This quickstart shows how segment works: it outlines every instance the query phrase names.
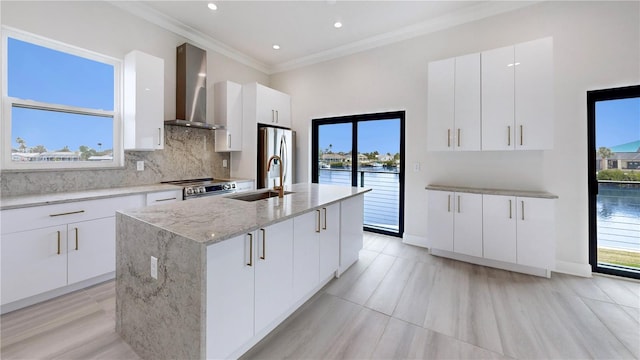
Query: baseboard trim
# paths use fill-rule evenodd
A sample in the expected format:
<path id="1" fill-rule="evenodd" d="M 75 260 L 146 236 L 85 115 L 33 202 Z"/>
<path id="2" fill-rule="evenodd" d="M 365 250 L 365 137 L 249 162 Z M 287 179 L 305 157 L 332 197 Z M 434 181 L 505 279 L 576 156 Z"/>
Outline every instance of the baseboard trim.
<path id="1" fill-rule="evenodd" d="M 406 244 L 423 247 L 427 248 L 427 241 L 426 237 L 410 234 L 405 232 L 404 234 L 403 232 L 403 238 L 402 242 Z"/>
<path id="2" fill-rule="evenodd" d="M 556 267 L 554 271 L 555 272 L 584 277 L 588 277 L 588 278 L 592 277 L 592 272 L 590 264 L 583 264 L 556 260 Z"/>

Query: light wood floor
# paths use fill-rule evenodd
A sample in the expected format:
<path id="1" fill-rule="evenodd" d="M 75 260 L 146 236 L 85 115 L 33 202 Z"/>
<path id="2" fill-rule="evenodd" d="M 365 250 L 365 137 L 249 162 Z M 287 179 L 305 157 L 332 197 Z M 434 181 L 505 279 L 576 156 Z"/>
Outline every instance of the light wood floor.
<path id="1" fill-rule="evenodd" d="M 333 281 L 242 358 L 249 359 L 311 358 L 378 359 L 427 358 L 596 358 L 601 359 L 640 358 L 640 283 L 600 276 L 588 279 L 553 273 L 551 280 L 478 266 L 432 256 L 424 249 L 402 244 L 399 239 L 367 233 L 359 261 L 340 278 Z M 114 285 L 113 281 L 1 316 L 1 358 L 6 359 L 70 358 L 137 359 L 131 348 L 118 337 L 114 330 Z"/>

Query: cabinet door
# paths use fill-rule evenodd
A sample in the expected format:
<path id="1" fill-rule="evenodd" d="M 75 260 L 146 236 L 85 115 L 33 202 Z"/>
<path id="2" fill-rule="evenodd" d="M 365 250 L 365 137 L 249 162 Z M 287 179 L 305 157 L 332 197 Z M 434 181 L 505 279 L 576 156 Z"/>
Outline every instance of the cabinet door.
<path id="1" fill-rule="evenodd" d="M 483 226 L 482 230 L 483 248 L 483 254 L 484 258 L 513 263 L 516 263 L 516 197 L 510 196 L 483 195 Z"/>
<path id="2" fill-rule="evenodd" d="M 291 99 L 290 95 L 274 90 L 273 89 L 274 102 L 274 106 L 276 111 L 275 116 L 275 124 L 281 127 L 290 128 L 292 119 L 291 118 Z"/>
<path id="3" fill-rule="evenodd" d="M 454 125 L 454 86 L 455 58 L 441 60 L 428 63 L 427 120 L 427 149 L 430 151 L 445 151 L 452 150 L 454 143 L 453 139 Z"/>
<path id="4" fill-rule="evenodd" d="M 124 142 L 126 150 L 151 150 L 164 149 L 164 60 L 138 51 L 132 51 L 125 56 L 124 73 Z"/>
<path id="5" fill-rule="evenodd" d="M 515 123 L 517 132 L 516 145 L 516 150 L 540 150 L 553 148 L 553 111 L 554 107 L 553 70 L 553 42 L 551 37 L 515 45 L 515 59 L 517 66 L 515 66 Z"/>
<path id="6" fill-rule="evenodd" d="M 57 226 L 2 235 L 1 250 L 1 304 L 6 304 L 67 285 L 67 260 L 66 225 Z"/>
<path id="7" fill-rule="evenodd" d="M 329 277 L 334 275 L 338 269 L 340 252 L 340 204 L 334 204 L 332 205 L 321 209 L 321 217 L 320 248 L 320 281 L 324 280 Z"/>
<path id="8" fill-rule="evenodd" d="M 514 102 L 514 47 L 510 46 L 484 52 L 481 55 L 482 111 L 482 150 L 509 150 L 514 149 L 515 142 Z"/>
<path id="9" fill-rule="evenodd" d="M 454 192 L 428 190 L 427 195 L 427 239 L 429 248 L 450 251 L 454 251 L 453 242 L 454 212 Z"/>
<path id="10" fill-rule="evenodd" d="M 209 246 L 207 250 L 206 303 L 206 359 L 225 359 L 253 337 L 254 333 L 254 270 L 256 263 L 252 252 L 254 240 L 254 233 L 240 236 Z"/>
<path id="11" fill-rule="evenodd" d="M 263 124 L 270 125 L 276 125 L 276 116 L 274 102 L 274 96 L 271 88 L 258 84 L 257 83 L 256 94 L 256 121 Z"/>
<path id="12" fill-rule="evenodd" d="M 453 244 L 453 252 L 479 257 L 483 257 L 482 234 L 482 194 L 459 193 L 455 193 L 454 235 Z"/>
<path id="13" fill-rule="evenodd" d="M 215 96 L 215 106 L 214 113 L 215 123 L 224 127 L 225 129 L 215 130 L 215 151 L 219 152 L 238 151 L 242 151 L 242 121 L 243 123 L 242 85 L 228 81 L 216 83 L 214 86 Z"/>
<path id="14" fill-rule="evenodd" d="M 363 247 L 363 232 L 364 210 L 364 195 L 360 195 L 344 200 L 340 204 L 341 209 L 340 214 L 340 254 L 339 273 L 343 273 L 354 263 L 359 259 L 359 252 Z"/>
<path id="15" fill-rule="evenodd" d="M 68 284 L 71 284 L 115 271 L 116 262 L 115 259 L 115 216 L 106 218 L 69 224 L 67 228 L 68 270 Z"/>
<path id="16" fill-rule="evenodd" d="M 321 217 L 320 210 L 313 211 L 294 218 L 293 268 L 293 293 L 294 301 L 297 301 L 314 289 L 320 280 L 319 275 L 319 237 L 321 229 L 320 221 Z"/>
<path id="17" fill-rule="evenodd" d="M 455 127 L 454 132 L 454 149 L 465 151 L 481 151 L 481 98 L 480 94 L 481 90 L 480 73 L 480 54 L 476 53 L 455 58 L 455 102 L 454 123 Z"/>
<path id="18" fill-rule="evenodd" d="M 523 265 L 552 270 L 555 269 L 555 200 L 551 199 L 531 198 L 517 197 L 517 211 L 517 263 Z"/>
<path id="19" fill-rule="evenodd" d="M 259 332 L 270 324 L 285 312 L 292 303 L 293 278 L 292 274 L 293 268 L 293 220 L 288 220 L 257 230 L 256 259 L 255 284 L 255 332 Z"/>

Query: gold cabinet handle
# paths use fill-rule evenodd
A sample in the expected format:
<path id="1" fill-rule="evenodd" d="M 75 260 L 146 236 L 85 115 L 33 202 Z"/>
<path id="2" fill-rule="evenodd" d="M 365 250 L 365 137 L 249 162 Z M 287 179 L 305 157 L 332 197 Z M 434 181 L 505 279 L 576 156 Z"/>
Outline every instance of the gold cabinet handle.
<path id="1" fill-rule="evenodd" d="M 450 146 L 451 134 L 451 129 L 448 129 L 447 132 L 447 146 L 450 147 L 451 145 Z"/>
<path id="2" fill-rule="evenodd" d="M 272 123 L 275 123 L 275 110 L 272 109 Z"/>
<path id="3" fill-rule="evenodd" d="M 461 140 L 460 139 L 461 130 L 459 127 L 457 130 L 457 146 L 460 147 Z"/>
<path id="4" fill-rule="evenodd" d="M 316 232 L 319 233 L 320 233 L 320 227 L 321 229 L 320 220 L 320 210 L 316 210 L 317 214 L 317 223 Z"/>
<path id="5" fill-rule="evenodd" d="M 266 258 L 266 240 L 265 242 L 266 237 L 266 233 L 265 229 L 260 229 L 262 233 L 262 255 L 260 258 L 260 259 L 265 260 Z"/>
<path id="6" fill-rule="evenodd" d="M 79 250 L 79 230 L 76 226 L 75 228 L 75 249 L 76 251 Z"/>
<path id="7" fill-rule="evenodd" d="M 57 253 L 58 255 L 61 254 L 61 232 L 59 231 L 57 231 Z"/>
<path id="8" fill-rule="evenodd" d="M 253 235 L 250 233 L 248 233 L 249 237 L 250 244 L 249 251 L 249 263 L 247 263 L 248 266 L 252 266 L 253 252 Z"/>
<path id="9" fill-rule="evenodd" d="M 171 197 L 173 198 L 158 199 L 154 201 L 157 202 L 162 202 L 166 201 L 177 200 L 177 198 L 175 197 Z"/>
<path id="10" fill-rule="evenodd" d="M 509 203 L 509 219 L 512 219 L 512 201 L 510 198 Z"/>
<path id="11" fill-rule="evenodd" d="M 325 208 L 327 207 L 323 208 L 324 212 L 324 223 L 323 230 L 327 230 L 327 208 Z"/>
<path id="12" fill-rule="evenodd" d="M 522 147 L 523 143 L 523 125 L 520 125 L 520 144 Z"/>
<path id="13" fill-rule="evenodd" d="M 460 208 L 461 208 L 460 204 L 461 202 L 460 197 L 462 196 L 458 195 L 458 201 L 457 205 L 458 213 L 460 213 Z"/>
<path id="14" fill-rule="evenodd" d="M 448 199 L 447 203 L 448 207 L 448 212 L 452 211 L 451 210 L 451 195 L 448 195 Z"/>
<path id="15" fill-rule="evenodd" d="M 158 128 L 158 136 L 159 134 L 158 141 L 158 145 L 161 145 L 162 132 L 161 128 Z"/>
<path id="16" fill-rule="evenodd" d="M 524 201 L 521 201 L 521 219 L 524 220 L 525 220 L 525 212 L 524 214 L 525 209 L 524 205 Z"/>
<path id="17" fill-rule="evenodd" d="M 508 132 L 507 130 L 508 136 L 508 146 L 512 145 L 511 144 L 511 128 L 510 126 L 506 127 L 508 128 Z"/>
<path id="18" fill-rule="evenodd" d="M 78 210 L 80 211 L 67 212 L 63 213 L 51 214 L 48 216 L 53 217 L 62 216 L 76 214 L 84 213 L 86 211 L 84 210 Z"/>
<path id="19" fill-rule="evenodd" d="M 228 148 L 231 148 L 231 134 L 228 134 Z"/>

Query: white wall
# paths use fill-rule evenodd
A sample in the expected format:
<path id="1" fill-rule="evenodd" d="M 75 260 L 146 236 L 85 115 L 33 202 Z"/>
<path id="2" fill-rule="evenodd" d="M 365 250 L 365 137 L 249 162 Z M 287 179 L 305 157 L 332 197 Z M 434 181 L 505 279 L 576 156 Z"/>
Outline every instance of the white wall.
<path id="1" fill-rule="evenodd" d="M 298 181 L 310 180 L 310 123 L 313 118 L 406 109 L 406 181 L 405 236 L 420 241 L 426 237 L 425 202 L 427 184 L 445 184 L 495 188 L 545 190 L 559 195 L 557 214 L 557 267 L 559 271 L 589 275 L 588 263 L 587 141 L 586 90 L 640 84 L 640 2 L 597 2 L 547 2 L 431 34 L 331 61 L 271 76 L 271 86 L 292 95 L 293 129 L 298 131 Z M 554 37 L 555 93 L 555 130 L 554 149 L 550 151 L 451 153 L 426 153 L 426 130 L 427 62 L 514 44 L 547 36 Z M 421 172 L 411 171 L 415 162 L 421 163 Z"/>

